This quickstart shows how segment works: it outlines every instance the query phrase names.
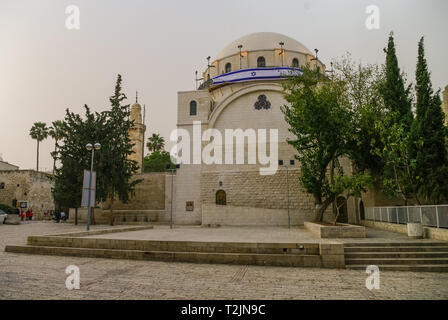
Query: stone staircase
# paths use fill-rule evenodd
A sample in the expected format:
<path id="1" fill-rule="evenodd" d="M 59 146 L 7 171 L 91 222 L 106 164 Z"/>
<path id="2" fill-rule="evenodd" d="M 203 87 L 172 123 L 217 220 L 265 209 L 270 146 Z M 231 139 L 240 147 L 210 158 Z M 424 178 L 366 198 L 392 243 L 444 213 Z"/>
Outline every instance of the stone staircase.
<path id="1" fill-rule="evenodd" d="M 111 239 L 105 238 L 84 237 L 93 233 L 86 232 L 79 235 L 28 236 L 27 245 L 6 245 L 5 252 L 16 253 L 50 255 L 137 260 L 146 260 L 172 262 L 206 263 L 229 264 L 282 266 L 289 267 L 316 267 L 343 268 L 344 264 L 343 246 L 339 243 L 335 244 L 303 243 L 269 243 L 217 242 L 150 240 Z"/>
<path id="2" fill-rule="evenodd" d="M 364 242 L 344 243 L 345 264 L 347 269 L 365 270 L 368 265 L 377 265 L 381 271 L 415 271 L 438 272 L 448 272 L 448 244 L 445 242 L 440 242 L 434 241 L 430 242 L 422 241 L 405 241 L 401 242 L 378 242 L 374 243 Z"/>

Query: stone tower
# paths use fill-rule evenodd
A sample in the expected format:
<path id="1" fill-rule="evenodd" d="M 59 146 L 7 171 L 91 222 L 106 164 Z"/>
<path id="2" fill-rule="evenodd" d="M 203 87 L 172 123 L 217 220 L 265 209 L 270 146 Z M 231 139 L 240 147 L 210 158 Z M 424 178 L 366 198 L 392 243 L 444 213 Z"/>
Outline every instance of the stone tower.
<path id="1" fill-rule="evenodd" d="M 444 90 L 442 94 L 442 109 L 445 115 L 445 125 L 448 125 L 448 85 L 447 85 Z"/>
<path id="2" fill-rule="evenodd" d="M 138 95 L 136 98 L 136 103 L 132 105 L 131 109 L 130 118 L 131 121 L 134 121 L 134 127 L 129 131 L 129 135 L 132 142 L 134 144 L 133 149 L 134 153 L 129 156 L 129 159 L 136 161 L 140 169 L 142 168 L 143 154 L 144 148 L 143 143 L 144 135 L 146 128 L 142 121 L 142 108 L 138 101 Z"/>

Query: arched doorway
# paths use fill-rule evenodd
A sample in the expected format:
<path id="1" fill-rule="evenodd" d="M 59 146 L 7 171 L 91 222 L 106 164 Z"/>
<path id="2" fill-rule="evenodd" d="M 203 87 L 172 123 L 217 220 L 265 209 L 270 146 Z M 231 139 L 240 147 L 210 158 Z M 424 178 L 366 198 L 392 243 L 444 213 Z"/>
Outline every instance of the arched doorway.
<path id="1" fill-rule="evenodd" d="M 348 223 L 347 205 L 345 197 L 341 196 L 339 196 L 336 201 L 336 209 L 338 210 L 339 214 L 337 220 L 337 222 L 344 223 Z"/>
<path id="2" fill-rule="evenodd" d="M 226 205 L 226 192 L 223 190 L 218 190 L 216 193 L 216 205 Z"/>

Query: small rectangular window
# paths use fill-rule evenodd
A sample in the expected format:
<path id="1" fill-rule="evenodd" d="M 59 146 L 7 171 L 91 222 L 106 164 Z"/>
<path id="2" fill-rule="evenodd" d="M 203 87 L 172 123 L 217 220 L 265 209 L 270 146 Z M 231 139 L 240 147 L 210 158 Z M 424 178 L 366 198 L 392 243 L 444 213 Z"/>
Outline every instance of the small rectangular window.
<path id="1" fill-rule="evenodd" d="M 294 165 L 295 163 L 295 161 L 294 160 L 290 160 L 290 165 Z"/>

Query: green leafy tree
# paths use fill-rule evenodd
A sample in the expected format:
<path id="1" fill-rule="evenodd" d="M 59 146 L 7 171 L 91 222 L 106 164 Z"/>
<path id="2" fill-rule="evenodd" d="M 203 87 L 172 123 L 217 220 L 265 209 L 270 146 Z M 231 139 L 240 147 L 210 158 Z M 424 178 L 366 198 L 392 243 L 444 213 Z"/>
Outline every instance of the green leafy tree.
<path id="1" fill-rule="evenodd" d="M 30 130 L 30 135 L 33 139 L 37 141 L 37 150 L 36 167 L 36 171 L 39 171 L 39 143 L 48 137 L 48 128 L 45 123 L 41 122 L 35 122 Z"/>
<path id="2" fill-rule="evenodd" d="M 63 130 L 64 130 L 63 126 L 63 122 L 61 120 L 57 120 L 53 122 L 52 121 L 52 125 L 49 129 L 49 134 L 55 141 L 55 148 L 53 154 L 52 152 L 52 156 L 54 160 L 53 167 L 53 175 L 55 172 L 56 163 L 57 157 L 57 151 L 58 143 L 62 138 L 64 134 Z"/>
<path id="3" fill-rule="evenodd" d="M 400 117 L 396 112 L 391 112 L 383 119 L 379 119 L 374 122 L 375 129 L 380 132 L 381 142 L 381 146 L 377 146 L 373 151 L 384 161 L 384 169 L 382 177 L 382 189 L 385 194 L 391 197 L 400 197 L 404 201 L 404 205 L 408 205 L 409 200 L 415 199 L 417 203 L 420 203 L 417 192 L 418 188 L 419 178 L 416 172 L 416 160 L 411 151 L 413 145 L 422 142 L 413 140 L 406 122 L 395 121 Z"/>
<path id="4" fill-rule="evenodd" d="M 425 203 L 436 204 L 448 199 L 448 164 L 446 140 L 446 129 L 444 126 L 444 115 L 441 107 L 440 92 L 433 93 L 432 85 L 426 59 L 424 53 L 424 38 L 422 37 L 418 45 L 418 58 L 416 72 L 416 83 L 415 87 L 416 95 L 416 119 L 413 124 L 412 131 L 413 139 L 423 141 L 415 146 L 414 152 L 416 160 L 416 174 L 420 178 L 419 193 Z"/>
<path id="5" fill-rule="evenodd" d="M 129 130 L 134 127 L 134 122 L 129 119 L 130 114 L 129 105 L 123 105 L 122 102 L 127 99 L 121 88 L 122 79 L 118 74 L 114 95 L 110 97 L 111 110 L 103 113 L 106 115 L 106 121 L 103 130 L 102 148 L 99 154 L 98 176 L 99 188 L 102 192 L 98 195 L 102 201 L 110 200 L 110 224 L 113 225 L 114 216 L 113 211 L 114 202 L 116 197 L 124 203 L 128 202 L 130 193 L 134 192 L 134 186 L 142 180 L 132 178 L 138 171 L 138 165 L 136 161 L 129 159 L 129 157 L 134 151 L 132 150 L 133 144 L 129 136 Z"/>
<path id="6" fill-rule="evenodd" d="M 150 152 L 162 151 L 163 150 L 165 145 L 165 141 L 163 137 L 160 136 L 160 134 L 153 133 L 151 137 L 148 138 L 147 147 Z"/>
<path id="7" fill-rule="evenodd" d="M 170 168 L 174 166 L 174 164 L 171 159 L 171 157 L 169 153 L 165 151 L 155 151 L 145 157 L 144 160 L 144 172 L 163 172 L 167 170 L 167 164 L 168 166 L 169 164 Z"/>
<path id="8" fill-rule="evenodd" d="M 383 192 L 390 197 L 400 197 L 406 206 L 411 198 L 420 203 L 417 192 L 417 185 L 419 178 L 416 174 L 416 161 L 412 151 L 413 147 L 418 143 L 417 139 L 413 139 L 410 133 L 413 124 L 412 101 L 410 94 L 411 86 L 405 87 L 405 80 L 399 68 L 396 53 L 393 34 L 391 31 L 388 41 L 386 52 L 385 73 L 384 79 L 379 88 L 379 96 L 384 104 L 384 110 L 383 115 L 371 120 L 376 131 L 380 133 L 380 143 L 375 144 L 372 140 L 372 152 L 382 159 L 383 163 L 383 169 L 381 175 L 381 187 Z"/>
<path id="9" fill-rule="evenodd" d="M 396 121 L 403 123 L 404 129 L 409 132 L 413 121 L 412 106 L 412 101 L 410 97 L 410 91 L 411 87 L 409 86 L 405 89 L 405 81 L 398 65 L 398 60 L 396 54 L 393 32 L 390 32 L 387 49 L 384 49 L 386 53 L 385 72 L 385 77 L 383 82 L 380 87 L 380 93 L 386 107 L 389 112 L 393 112 L 396 116 L 397 119 L 391 119 L 395 122 Z"/>
<path id="10" fill-rule="evenodd" d="M 94 169 L 97 173 L 96 186 L 96 201 L 101 202 L 109 200 L 110 218 L 110 223 L 113 224 L 113 210 L 114 202 L 117 198 L 125 203 L 129 200 L 129 194 L 133 192 L 135 185 L 142 180 L 132 178 L 138 171 L 137 162 L 128 158 L 133 153 L 132 149 L 133 145 L 129 136 L 129 130 L 135 125 L 130 119 L 129 105 L 122 105 L 122 101 L 127 98 L 121 91 L 122 77 L 118 74 L 114 95 L 110 97 L 111 109 L 100 113 L 92 113 L 86 105 L 84 118 L 67 110 L 63 125 L 64 133 L 61 146 L 58 150 L 58 158 L 61 163 L 61 167 L 56 169 L 56 181 L 53 193 L 56 201 L 62 205 L 78 208 L 81 202 L 82 190 L 83 169 L 90 170 L 91 153 L 86 150 L 86 143 L 101 143 L 101 149 L 95 152 L 94 163 Z M 94 219 L 92 214 L 92 224 Z"/>
<path id="11" fill-rule="evenodd" d="M 85 117 L 84 119 L 79 115 L 66 110 L 66 115 L 62 124 L 62 136 L 60 140 L 62 144 L 56 151 L 61 166 L 55 169 L 55 182 L 53 190 L 53 197 L 58 207 L 64 207 L 75 208 L 75 224 L 77 224 L 77 217 L 78 209 L 81 204 L 82 193 L 83 173 L 84 169 L 89 170 L 90 166 L 91 154 L 87 151 L 85 147 L 87 143 L 102 141 L 104 134 L 104 124 L 106 121 L 106 114 L 102 113 L 92 113 L 87 105 L 84 105 Z M 99 199 L 104 192 L 102 189 L 97 187 L 96 198 Z M 98 152 L 96 154 L 94 165 L 95 171 L 99 165 Z M 101 180 L 101 176 L 97 175 L 97 182 Z M 92 223 L 94 223 L 94 218 L 92 214 Z"/>
<path id="12" fill-rule="evenodd" d="M 372 152 L 373 149 L 381 147 L 381 143 L 380 134 L 373 124 L 376 121 L 383 118 L 386 112 L 386 109 L 378 92 L 382 82 L 384 81 L 384 71 L 376 65 L 364 65 L 352 61 L 350 55 L 348 54 L 339 61 L 335 63 L 335 74 L 333 77 L 346 84 L 346 94 L 353 113 L 352 121 L 353 131 L 353 136 L 350 154 L 356 171 L 363 172 L 368 170 L 374 178 L 379 179 L 384 165 L 383 160 L 376 154 Z"/>
<path id="13" fill-rule="evenodd" d="M 289 130 L 296 138 L 288 141 L 297 151 L 296 159 L 300 162 L 301 166 L 300 182 L 305 191 L 313 195 L 316 206 L 316 212 L 315 221 L 322 221 L 325 210 L 335 199 L 337 195 L 347 191 L 345 187 L 363 184 L 364 175 L 353 175 L 349 176 L 344 173 L 339 161 L 340 158 L 350 155 L 353 136 L 353 128 L 352 123 L 353 113 L 346 92 L 346 83 L 338 80 L 332 81 L 321 75 L 318 71 L 312 70 L 308 66 L 303 69 L 303 74 L 297 77 L 293 77 L 284 84 L 285 98 L 289 104 L 282 107 L 282 111 L 289 126 Z M 343 181 L 340 177 L 346 176 Z"/>

